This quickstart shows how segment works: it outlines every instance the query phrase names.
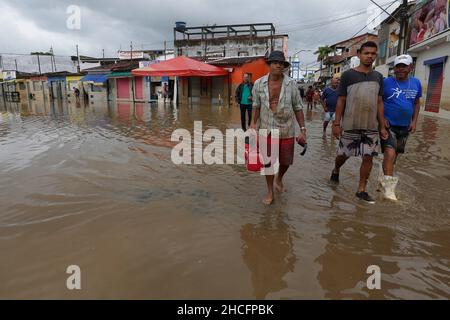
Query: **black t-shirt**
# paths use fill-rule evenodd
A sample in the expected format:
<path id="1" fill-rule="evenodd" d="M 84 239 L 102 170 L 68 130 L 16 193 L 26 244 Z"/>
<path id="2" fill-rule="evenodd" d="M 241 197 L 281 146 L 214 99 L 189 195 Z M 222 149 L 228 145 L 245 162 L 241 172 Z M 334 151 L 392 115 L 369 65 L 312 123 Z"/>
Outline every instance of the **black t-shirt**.
<path id="1" fill-rule="evenodd" d="M 382 74 L 376 71 L 372 71 L 368 73 L 359 72 L 354 69 L 350 69 L 342 74 L 340 84 L 338 91 L 338 96 L 344 96 L 347 98 L 344 112 L 342 125 L 344 131 L 353 130 L 378 130 L 378 98 L 383 96 L 384 88 L 384 80 Z"/>

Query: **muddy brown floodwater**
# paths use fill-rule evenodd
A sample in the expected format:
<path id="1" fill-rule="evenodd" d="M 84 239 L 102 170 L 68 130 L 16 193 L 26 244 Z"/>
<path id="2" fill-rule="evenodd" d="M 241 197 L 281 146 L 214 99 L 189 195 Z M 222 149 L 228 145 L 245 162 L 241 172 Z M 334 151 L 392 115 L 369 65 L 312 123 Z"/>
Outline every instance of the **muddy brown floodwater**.
<path id="1" fill-rule="evenodd" d="M 376 205 L 365 205 L 354 198 L 360 160 L 354 158 L 343 168 L 340 187 L 331 187 L 328 181 L 335 153 L 337 142 L 329 137 L 324 140 L 321 134 L 321 112 L 308 112 L 309 150 L 304 158 L 297 149 L 295 162 L 286 179 L 288 192 L 277 197 L 274 206 L 266 207 L 260 203 L 266 189 L 264 179 L 246 171 L 243 166 L 177 166 L 171 163 L 171 133 L 178 128 L 185 128 L 192 132 L 195 120 L 202 120 L 204 129 L 215 128 L 222 130 L 239 127 L 239 109 L 235 107 L 197 106 L 174 107 L 161 105 L 104 103 L 86 106 L 69 104 L 16 106 L 1 106 L 0 122 L 0 298 L 11 299 L 332 299 L 450 299 L 450 121 L 421 115 L 417 133 L 410 138 L 406 154 L 398 161 L 399 203 L 384 202 L 375 190 L 378 167 L 373 171 L 369 191 L 379 199 Z M 66 270 L 71 264 L 81 267 L 82 291 L 68 291 Z M 370 291 L 366 286 L 367 268 L 372 265 L 380 266 L 382 274 L 381 290 Z"/>

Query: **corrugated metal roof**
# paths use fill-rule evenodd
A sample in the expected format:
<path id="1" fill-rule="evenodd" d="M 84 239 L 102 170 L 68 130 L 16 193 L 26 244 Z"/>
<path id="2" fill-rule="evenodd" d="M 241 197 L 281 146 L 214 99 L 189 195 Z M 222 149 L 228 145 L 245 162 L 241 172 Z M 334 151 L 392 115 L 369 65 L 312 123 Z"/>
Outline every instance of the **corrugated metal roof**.
<path id="1" fill-rule="evenodd" d="M 125 61 L 121 61 L 117 63 L 114 63 L 101 66 L 87 69 L 86 69 L 82 71 L 90 73 L 99 72 L 105 73 L 108 72 L 115 72 L 130 71 L 139 67 L 139 61 L 135 60 L 131 61 L 127 60 Z"/>
<path id="2" fill-rule="evenodd" d="M 225 58 L 209 62 L 208 63 L 208 64 L 217 65 L 240 65 L 244 64 L 260 59 L 265 59 L 265 56 L 247 56 L 243 57 L 233 57 Z"/>

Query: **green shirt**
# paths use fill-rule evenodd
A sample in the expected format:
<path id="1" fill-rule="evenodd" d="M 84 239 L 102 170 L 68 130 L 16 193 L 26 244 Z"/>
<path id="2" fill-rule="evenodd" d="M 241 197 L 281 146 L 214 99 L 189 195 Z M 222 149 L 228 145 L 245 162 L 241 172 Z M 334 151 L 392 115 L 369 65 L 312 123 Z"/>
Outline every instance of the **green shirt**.
<path id="1" fill-rule="evenodd" d="M 250 100 L 249 101 L 249 97 L 251 97 L 251 92 L 250 87 L 246 84 L 243 85 L 243 89 L 242 98 L 240 104 L 245 105 L 250 105 L 252 104 Z"/>

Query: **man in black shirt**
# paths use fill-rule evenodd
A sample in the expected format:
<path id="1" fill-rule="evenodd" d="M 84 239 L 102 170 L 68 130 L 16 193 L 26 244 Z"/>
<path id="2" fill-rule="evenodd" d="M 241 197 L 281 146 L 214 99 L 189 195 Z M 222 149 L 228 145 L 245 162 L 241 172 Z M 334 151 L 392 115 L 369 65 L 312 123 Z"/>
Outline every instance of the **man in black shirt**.
<path id="1" fill-rule="evenodd" d="M 336 111 L 336 118 L 333 125 L 333 133 L 336 138 L 340 139 L 338 153 L 331 178 L 332 182 L 339 183 L 339 177 L 340 169 L 351 156 L 361 156 L 363 160 L 360 170 L 360 180 L 356 197 L 369 203 L 375 203 L 374 199 L 366 192 L 366 188 L 373 164 L 373 157 L 378 155 L 380 148 L 379 134 L 384 141 L 388 136 L 385 126 L 383 96 L 384 92 L 383 88 L 384 84 L 383 76 L 372 68 L 377 55 L 377 45 L 370 41 L 363 44 L 358 52 L 358 56 L 361 62 L 357 68 L 349 70 L 343 73 L 338 91 L 338 101 Z"/>

